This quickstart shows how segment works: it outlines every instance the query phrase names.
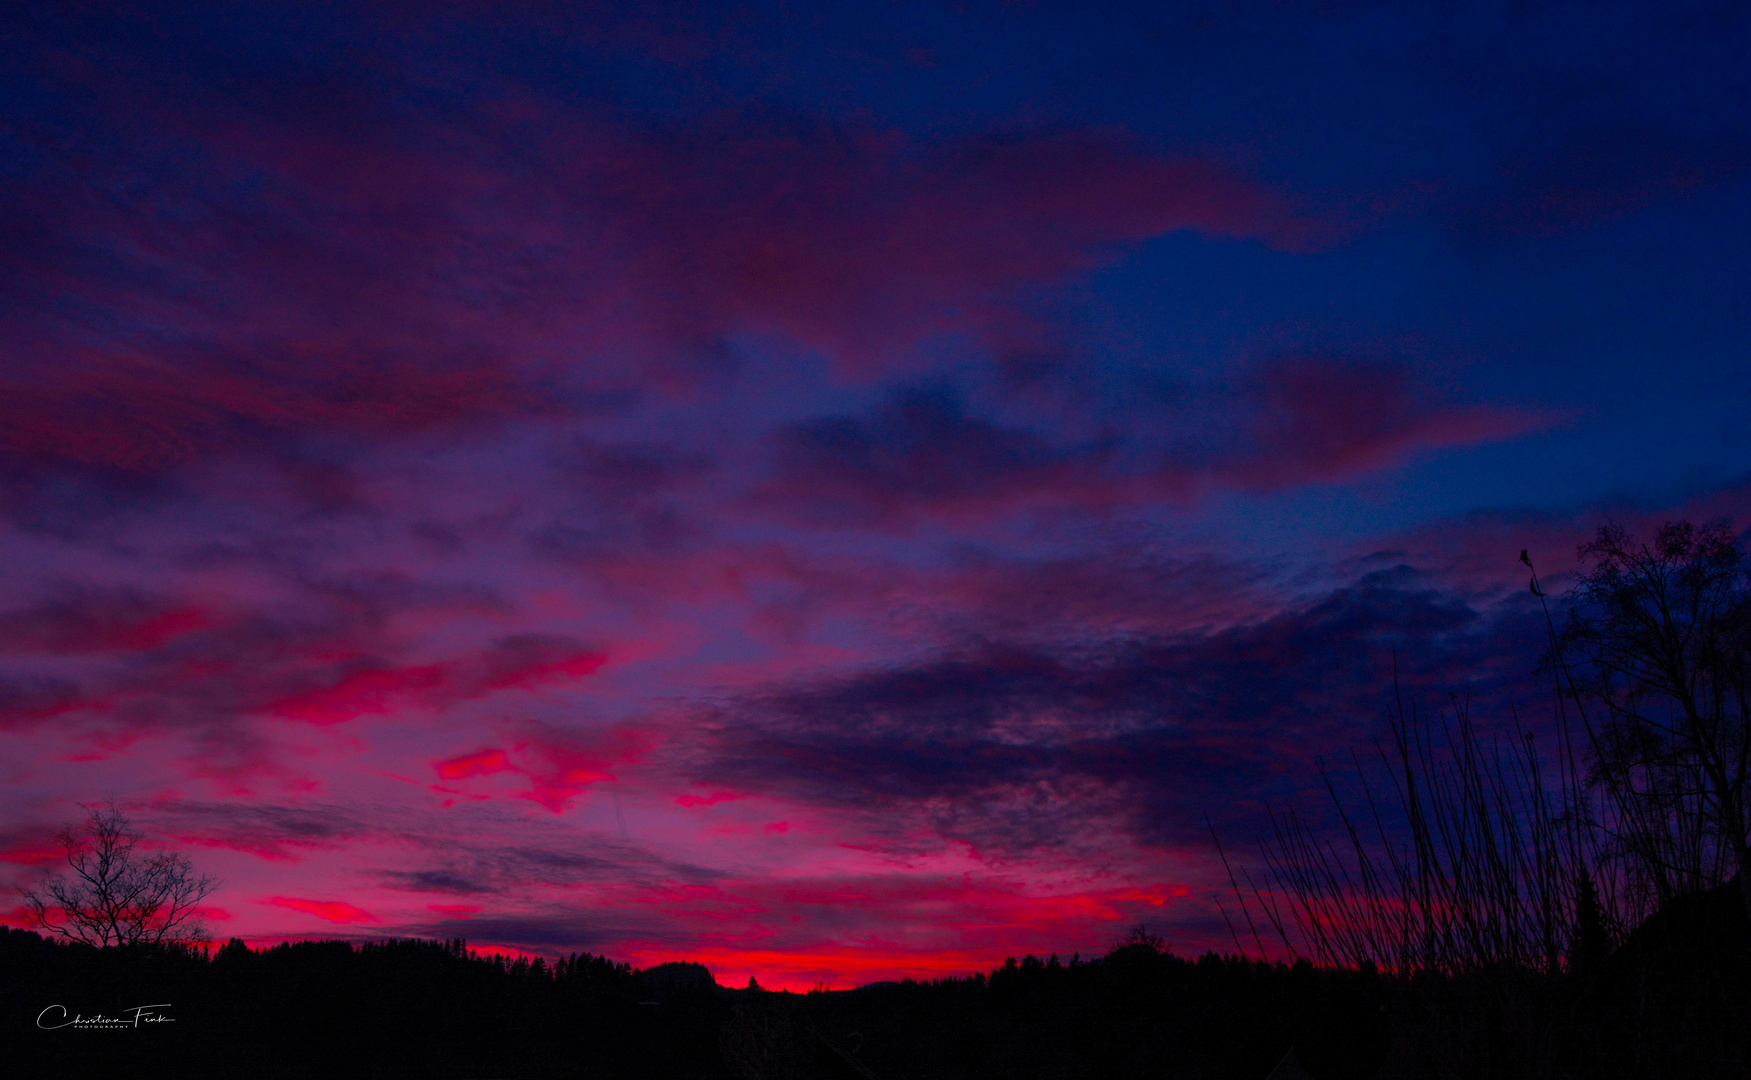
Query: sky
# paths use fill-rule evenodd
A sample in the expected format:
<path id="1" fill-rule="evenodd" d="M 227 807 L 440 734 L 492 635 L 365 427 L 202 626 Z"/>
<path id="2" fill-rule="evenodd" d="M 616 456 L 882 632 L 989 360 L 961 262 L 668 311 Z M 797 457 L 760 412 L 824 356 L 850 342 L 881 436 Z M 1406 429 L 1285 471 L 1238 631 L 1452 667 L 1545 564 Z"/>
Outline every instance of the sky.
<path id="1" fill-rule="evenodd" d="M 721 982 L 802 988 L 985 970 L 1010 955 L 1100 953 L 1140 921 L 1184 953 L 1234 946 L 1217 906 L 1229 889 L 1206 820 L 1244 865 L 1270 812 L 1318 796 L 1317 765 L 1380 734 L 1394 686 L 1431 708 L 1465 694 L 1483 723 L 1550 712 L 1534 671 L 1543 623 L 1519 551 L 1559 595 L 1599 523 L 1751 522 L 1751 9 L 1740 3 L 487 4 L 455 3 L 10 5 L 0 21 L 0 885 L 17 891 L 56 866 L 54 831 L 111 797 L 149 838 L 223 880 L 205 912 L 218 939 L 464 937 L 480 949 L 705 962 Z"/>

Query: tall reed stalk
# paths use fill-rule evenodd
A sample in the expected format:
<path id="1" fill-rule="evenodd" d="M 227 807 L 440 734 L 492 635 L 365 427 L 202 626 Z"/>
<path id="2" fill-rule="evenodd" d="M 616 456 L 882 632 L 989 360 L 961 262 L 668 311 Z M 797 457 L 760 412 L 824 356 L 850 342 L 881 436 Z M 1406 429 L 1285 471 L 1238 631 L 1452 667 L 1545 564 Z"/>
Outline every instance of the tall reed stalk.
<path id="1" fill-rule="evenodd" d="M 1594 892 L 1608 932 L 1622 927 L 1624 888 L 1599 858 L 1599 812 L 1580 776 L 1566 731 L 1560 731 L 1548 758 L 1517 718 L 1511 736 L 1486 740 L 1473 724 L 1468 703 L 1453 696 L 1450 710 L 1431 714 L 1397 696 L 1388 741 L 1375 743 L 1374 761 L 1351 754 L 1353 796 L 1322 761 L 1318 768 L 1341 828 L 1317 829 L 1294 811 L 1273 815 L 1270 833 L 1263 843 L 1263 882 L 1240 870 L 1266 924 L 1289 954 L 1343 967 L 1370 965 L 1393 973 L 1435 972 L 1454 975 L 1509 969 L 1556 974 L 1566 966 L 1584 911 L 1583 892 Z M 1250 925 L 1253 913 L 1236 879 L 1236 893 Z"/>

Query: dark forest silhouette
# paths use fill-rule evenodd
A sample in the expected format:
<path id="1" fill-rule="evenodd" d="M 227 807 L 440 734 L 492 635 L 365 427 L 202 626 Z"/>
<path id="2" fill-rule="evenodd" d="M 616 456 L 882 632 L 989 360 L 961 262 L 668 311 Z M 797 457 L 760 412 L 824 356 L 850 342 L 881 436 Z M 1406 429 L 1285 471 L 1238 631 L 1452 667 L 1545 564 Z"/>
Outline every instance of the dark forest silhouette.
<path id="1" fill-rule="evenodd" d="M 1585 975 L 1560 974 L 1551 985 L 1482 976 L 1429 976 L 1409 988 L 1369 968 L 1350 970 L 1216 955 L 1185 959 L 1145 942 L 1123 944 L 1097 959 L 1014 958 L 987 974 L 802 994 L 719 987 L 699 965 L 668 964 L 644 972 L 586 953 L 556 961 L 482 957 L 459 941 L 301 942 L 254 950 L 235 940 L 210 954 L 177 945 L 97 949 L 16 929 L 0 930 L 0 1003 L 9 1073 L 21 1076 L 291 1076 L 800 1078 L 1185 1077 L 1263 1080 L 1291 1049 L 1306 1073 L 1322 1080 L 1431 1076 L 1548 1076 L 1553 1063 L 1576 1076 L 1742 1076 L 1751 1057 L 1745 953 L 1751 938 L 1733 885 L 1672 902 Z M 158 1005 L 175 1022 L 110 1030 L 43 1029 L 37 1018 L 55 1004 L 44 1025 Z M 1530 1001 L 1550 1027 L 1529 1026 L 1513 1013 Z"/>
<path id="2" fill-rule="evenodd" d="M 1194 961 L 1133 942 L 1092 960 L 1025 957 L 981 975 L 803 994 L 719 987 L 699 965 L 669 964 L 644 972 L 586 953 L 551 962 L 471 954 L 462 941 L 300 942 L 253 950 L 234 940 L 211 954 L 166 945 L 100 950 L 9 928 L 0 937 L 0 986 L 9 1059 L 20 1075 L 73 1075 L 117 1070 L 115 1075 L 299 1077 L 343 1068 L 367 1075 L 469 1077 L 793 1077 L 1158 1076 L 1263 1077 L 1291 1046 L 1325 1077 L 1370 1077 L 1386 1051 L 1385 986 L 1377 977 L 1209 955 Z M 105 1031 L 44 1030 L 36 1025 L 42 1008 L 66 1006 L 44 1023 L 61 1024 L 77 1013 L 126 1018 L 137 1006 L 161 1004 L 173 1023 Z"/>

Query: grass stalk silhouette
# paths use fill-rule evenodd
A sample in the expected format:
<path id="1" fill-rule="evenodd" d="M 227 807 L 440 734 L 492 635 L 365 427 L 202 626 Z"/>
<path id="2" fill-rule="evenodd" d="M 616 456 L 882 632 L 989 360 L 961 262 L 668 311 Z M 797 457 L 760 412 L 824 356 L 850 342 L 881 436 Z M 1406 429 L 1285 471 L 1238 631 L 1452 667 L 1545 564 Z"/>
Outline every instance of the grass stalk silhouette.
<path id="1" fill-rule="evenodd" d="M 1372 762 L 1352 752 L 1349 771 L 1341 775 L 1321 760 L 1318 769 L 1337 827 L 1317 828 L 1296 811 L 1271 812 L 1269 832 L 1263 843 L 1262 883 L 1242 867 L 1239 874 L 1288 956 L 1351 969 L 1369 964 L 1386 973 L 1464 975 L 1510 968 L 1553 975 L 1565 969 L 1584 888 L 1592 888 L 1613 930 L 1624 926 L 1620 881 L 1598 858 L 1597 808 L 1581 781 L 1569 741 L 1559 733 L 1552 768 L 1531 733 L 1516 720 L 1508 737 L 1485 738 L 1474 723 L 1468 702 L 1452 695 L 1449 709 L 1431 715 L 1397 693 L 1387 741 L 1376 743 Z M 1231 868 L 1231 881 L 1244 912 L 1247 900 Z"/>

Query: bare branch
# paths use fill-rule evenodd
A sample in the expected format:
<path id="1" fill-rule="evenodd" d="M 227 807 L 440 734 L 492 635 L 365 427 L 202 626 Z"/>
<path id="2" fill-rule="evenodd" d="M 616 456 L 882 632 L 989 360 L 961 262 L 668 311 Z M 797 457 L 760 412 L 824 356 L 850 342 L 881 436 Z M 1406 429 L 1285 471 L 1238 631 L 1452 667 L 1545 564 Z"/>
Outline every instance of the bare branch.
<path id="1" fill-rule="evenodd" d="M 84 828 L 64 828 L 56 835 L 64 850 L 68 871 L 51 875 L 24 893 L 24 904 L 33 924 L 54 935 L 98 947 L 150 944 L 184 944 L 204 940 L 206 931 L 198 918 L 199 902 L 218 888 L 218 879 L 197 873 L 185 854 L 167 852 L 138 856 L 135 848 L 144 838 L 111 800 L 106 807 L 91 809 Z"/>

